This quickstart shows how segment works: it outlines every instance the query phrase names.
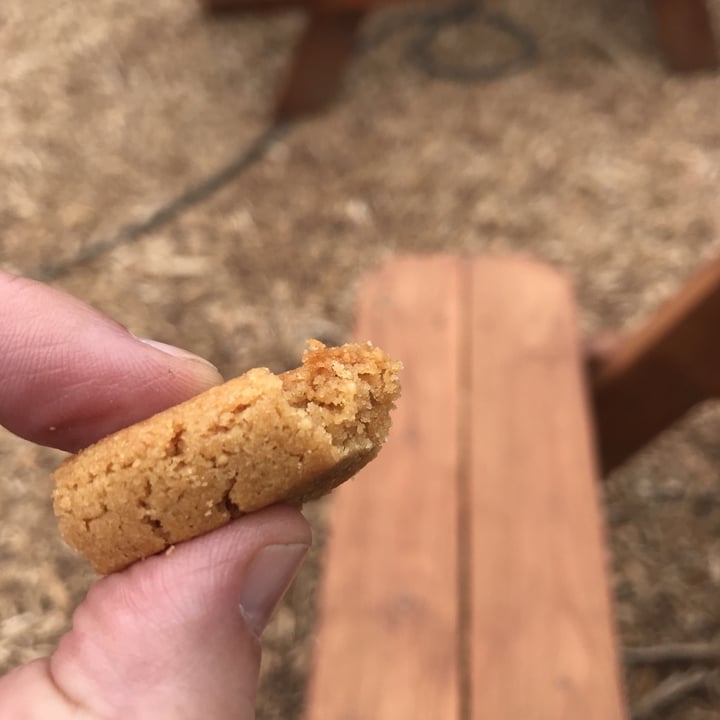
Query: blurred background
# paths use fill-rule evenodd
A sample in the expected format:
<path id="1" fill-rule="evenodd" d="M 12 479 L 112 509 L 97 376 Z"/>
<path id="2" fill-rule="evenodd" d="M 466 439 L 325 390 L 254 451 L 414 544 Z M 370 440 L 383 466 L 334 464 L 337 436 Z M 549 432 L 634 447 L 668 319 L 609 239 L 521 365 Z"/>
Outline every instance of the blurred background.
<path id="1" fill-rule="evenodd" d="M 672 293 L 697 266 L 720 251 L 720 75 L 672 76 L 662 65 L 644 2 L 619 0 L 509 0 L 499 4 L 516 36 L 479 18 L 448 25 L 432 42 L 434 61 L 450 71 L 436 78 L 412 51 L 430 9 L 416 6 L 374 13 L 368 20 L 339 98 L 328 110 L 267 139 L 273 104 L 303 19 L 296 13 L 207 17 L 193 0 L 63 2 L 4 0 L 0 14 L 0 268 L 51 282 L 112 315 L 136 334 L 180 345 L 211 359 L 227 377 L 261 364 L 279 372 L 296 364 L 308 336 L 339 343 L 351 336 L 356 281 L 389 254 L 401 251 L 503 253 L 519 249 L 564 268 L 574 277 L 585 332 L 632 326 Z M 720 410 L 711 406 L 700 409 L 613 475 L 604 487 L 613 555 L 616 613 L 624 645 L 720 639 Z M 0 432 L 0 672 L 50 651 L 95 576 L 60 542 L 51 508 L 50 472 L 62 456 Z M 312 643 L 317 577 L 322 556 L 324 507 L 320 502 L 307 509 L 317 537 L 313 554 L 266 635 L 259 719 L 297 720 Z M 663 718 L 720 719 L 720 693 L 711 691 L 683 699 Z M 628 671 L 628 692 L 635 699 L 659 682 L 655 668 Z M 258 136 L 268 141 L 251 158 L 246 155 Z M 714 19 L 720 21 L 720 2 L 713 1 Z"/>

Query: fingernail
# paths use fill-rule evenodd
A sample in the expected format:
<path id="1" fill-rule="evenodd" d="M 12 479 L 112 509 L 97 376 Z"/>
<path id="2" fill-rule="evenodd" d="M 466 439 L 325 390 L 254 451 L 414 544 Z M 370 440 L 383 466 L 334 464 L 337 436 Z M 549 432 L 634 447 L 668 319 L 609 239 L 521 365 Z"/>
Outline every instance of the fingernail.
<path id="1" fill-rule="evenodd" d="M 260 636 L 296 574 L 308 549 L 306 544 L 288 544 L 286 545 L 270 545 L 260 550 L 253 559 L 245 577 L 239 603 L 244 617 L 249 627 L 256 636 Z"/>
<path id="2" fill-rule="evenodd" d="M 155 340 L 137 337 L 136 339 L 144 344 L 171 356 L 193 361 L 200 363 L 216 372 L 219 376 L 219 372 L 213 364 L 204 358 L 181 348 Z"/>

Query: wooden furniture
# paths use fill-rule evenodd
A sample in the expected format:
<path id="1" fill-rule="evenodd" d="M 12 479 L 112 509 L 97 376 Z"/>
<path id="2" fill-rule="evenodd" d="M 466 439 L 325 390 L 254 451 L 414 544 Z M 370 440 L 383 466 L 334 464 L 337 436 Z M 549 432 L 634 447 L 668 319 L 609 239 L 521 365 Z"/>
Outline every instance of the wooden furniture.
<path id="1" fill-rule="evenodd" d="M 651 319 L 636 330 L 620 336 L 590 366 L 591 384 L 601 463 L 605 472 L 615 468 L 659 433 L 684 415 L 694 406 L 706 400 L 720 397 L 720 258 L 701 268 L 677 294 L 661 307 Z"/>
<path id="2" fill-rule="evenodd" d="M 606 550 L 579 340 L 571 291 L 563 276 L 529 260 L 436 258 L 396 259 L 368 281 L 360 292 L 358 337 L 370 338 L 404 361 L 403 396 L 395 414 L 392 436 L 380 457 L 332 498 L 330 533 L 320 603 L 320 622 L 305 720 L 556 720 L 561 717 L 608 720 L 625 717 L 609 590 Z"/>
<path id="3" fill-rule="evenodd" d="M 365 282 L 359 294 L 357 337 L 371 339 L 405 362 L 402 394 L 388 446 L 358 479 L 339 489 L 331 500 L 330 533 L 320 597 L 320 620 L 304 720 L 554 720 L 561 718 L 612 720 L 626 717 L 609 592 L 608 568 L 594 444 L 607 471 L 616 466 L 696 403 L 720 393 L 720 260 L 706 266 L 644 326 L 607 344 L 587 362 L 578 335 L 572 292 L 564 276 L 527 259 L 467 259 L 439 256 L 396 258 Z"/>
<path id="4" fill-rule="evenodd" d="M 671 69 L 682 72 L 688 72 L 718 68 L 719 63 L 718 49 L 706 0 L 649 0 L 649 7 L 654 23 L 658 42 L 666 63 Z"/>
<path id="5" fill-rule="evenodd" d="M 336 94 L 342 82 L 345 70 L 352 57 L 358 30 L 363 19 L 370 11 L 405 0 L 199 0 L 209 12 L 244 11 L 248 12 L 275 11 L 291 8 L 306 8 L 308 15 L 307 24 L 294 53 L 287 76 L 279 94 L 275 110 L 276 121 L 288 120 L 321 110 Z M 719 64 L 717 45 L 706 0 L 646 0 L 654 23 L 658 44 L 667 64 L 671 69 L 683 72 L 716 69 Z M 449 6 L 453 0 L 433 0 Z M 501 7 L 501 0 L 492 0 L 492 6 Z"/>

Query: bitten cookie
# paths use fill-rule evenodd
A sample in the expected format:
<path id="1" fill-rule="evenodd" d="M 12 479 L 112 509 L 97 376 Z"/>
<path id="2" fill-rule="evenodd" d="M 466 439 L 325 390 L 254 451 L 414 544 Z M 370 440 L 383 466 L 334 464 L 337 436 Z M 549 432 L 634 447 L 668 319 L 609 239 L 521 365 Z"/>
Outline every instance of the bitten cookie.
<path id="1" fill-rule="evenodd" d="M 368 343 L 329 348 L 312 340 L 299 368 L 276 376 L 266 369 L 254 369 L 181 404 L 105 438 L 65 461 L 55 472 L 54 508 L 64 540 L 92 563 L 99 574 L 108 574 L 178 543 L 220 527 L 236 517 L 281 501 L 298 505 L 322 495 L 349 478 L 377 455 L 390 429 L 390 412 L 400 393 L 398 375 L 401 365 Z"/>

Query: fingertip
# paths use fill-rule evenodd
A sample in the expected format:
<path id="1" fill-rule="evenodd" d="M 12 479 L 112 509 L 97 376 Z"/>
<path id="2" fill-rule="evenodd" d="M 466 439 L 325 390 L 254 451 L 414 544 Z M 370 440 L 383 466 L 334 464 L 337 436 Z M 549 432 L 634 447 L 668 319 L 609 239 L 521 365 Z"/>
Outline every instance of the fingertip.
<path id="1" fill-rule="evenodd" d="M 266 622 L 270 608 L 284 592 L 311 541 L 311 527 L 296 508 L 276 506 L 241 518 L 216 531 L 178 545 L 172 553 L 157 555 L 99 581 L 73 616 L 73 630 L 65 636 L 51 660 L 52 672 L 66 693 L 85 707 L 114 716 L 149 718 L 136 708 L 161 708 L 168 697 L 185 705 L 189 716 L 224 718 L 252 717 L 237 713 L 240 706 L 252 713 L 259 666 L 258 624 Z M 256 586 L 248 594 L 248 583 Z"/>
<path id="2" fill-rule="evenodd" d="M 198 611 L 203 612 L 209 607 L 236 607 L 249 565 L 263 548 L 281 546 L 302 546 L 308 549 L 312 543 L 312 528 L 297 508 L 285 505 L 277 505 L 241 517 L 212 532 L 177 545 L 162 553 L 134 564 L 120 574 L 126 576 L 128 585 L 137 596 L 132 603 L 157 604 L 157 598 L 163 598 L 164 612 L 170 615 L 186 616 Z M 168 589 L 183 586 L 183 594 L 174 594 Z"/>
<path id="3" fill-rule="evenodd" d="M 190 398 L 222 382 L 223 378 L 211 363 L 185 350 L 162 343 L 140 340 L 115 321 L 94 308 L 59 290 L 26 278 L 0 273 L 0 304 L 5 311 L 0 322 L 0 344 L 3 348 L 0 364 L 0 424 L 16 434 L 37 443 L 74 452 L 109 434 Z"/>
<path id="4" fill-rule="evenodd" d="M 225 382 L 217 367 L 208 360 L 187 350 L 173 345 L 151 339 L 132 336 L 139 342 L 146 347 L 187 364 L 186 366 L 197 379 L 198 383 L 206 389 Z"/>

